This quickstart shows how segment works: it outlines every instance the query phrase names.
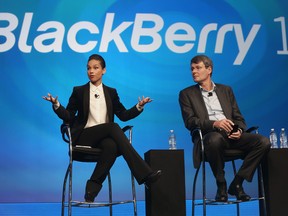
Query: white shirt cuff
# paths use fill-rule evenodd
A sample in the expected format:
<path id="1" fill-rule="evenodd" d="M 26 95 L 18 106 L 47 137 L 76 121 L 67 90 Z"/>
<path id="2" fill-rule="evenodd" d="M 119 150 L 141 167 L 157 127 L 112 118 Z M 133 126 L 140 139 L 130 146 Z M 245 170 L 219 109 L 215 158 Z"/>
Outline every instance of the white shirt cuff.
<path id="1" fill-rule="evenodd" d="M 53 104 L 54 109 L 57 110 L 60 106 L 60 104 L 58 100 L 57 99 L 57 103 L 55 104 Z"/>
<path id="2" fill-rule="evenodd" d="M 139 103 L 136 105 L 136 109 L 137 107 L 138 111 L 142 111 L 144 108 L 144 106 L 140 106 Z"/>

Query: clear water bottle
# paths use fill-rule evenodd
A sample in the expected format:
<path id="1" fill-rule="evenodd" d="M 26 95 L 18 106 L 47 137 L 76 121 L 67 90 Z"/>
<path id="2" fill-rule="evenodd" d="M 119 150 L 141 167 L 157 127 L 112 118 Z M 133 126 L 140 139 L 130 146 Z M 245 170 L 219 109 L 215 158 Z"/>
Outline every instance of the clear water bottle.
<path id="1" fill-rule="evenodd" d="M 278 148 L 277 140 L 277 136 L 275 131 L 273 127 L 270 132 L 270 136 L 269 136 L 271 144 L 271 148 Z"/>
<path id="2" fill-rule="evenodd" d="M 169 138 L 168 143 L 169 141 L 169 148 L 170 150 L 174 150 L 177 149 L 176 144 L 176 137 L 174 131 L 175 130 L 170 130 Z"/>
<path id="3" fill-rule="evenodd" d="M 287 139 L 287 135 L 285 131 L 285 128 L 282 128 L 280 134 L 279 138 L 280 140 L 280 148 L 288 148 Z"/>

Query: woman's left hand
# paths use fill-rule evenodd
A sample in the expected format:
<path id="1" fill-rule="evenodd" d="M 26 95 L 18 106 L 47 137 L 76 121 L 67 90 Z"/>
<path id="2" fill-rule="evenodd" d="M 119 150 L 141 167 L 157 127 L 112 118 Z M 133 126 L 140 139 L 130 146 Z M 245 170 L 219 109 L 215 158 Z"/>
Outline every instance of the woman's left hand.
<path id="1" fill-rule="evenodd" d="M 139 106 L 144 107 L 145 104 L 152 102 L 152 99 L 150 97 L 146 97 L 142 96 L 142 100 L 141 97 L 138 97 L 138 102 Z"/>

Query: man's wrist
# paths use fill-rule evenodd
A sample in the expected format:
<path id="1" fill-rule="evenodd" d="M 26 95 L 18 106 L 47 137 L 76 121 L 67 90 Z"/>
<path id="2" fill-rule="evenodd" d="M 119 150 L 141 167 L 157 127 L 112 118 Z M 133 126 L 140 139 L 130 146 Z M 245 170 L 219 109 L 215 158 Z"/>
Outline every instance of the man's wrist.
<path id="1" fill-rule="evenodd" d="M 221 130 L 220 129 L 220 128 L 216 126 L 217 122 L 215 120 L 213 123 L 213 129 Z"/>

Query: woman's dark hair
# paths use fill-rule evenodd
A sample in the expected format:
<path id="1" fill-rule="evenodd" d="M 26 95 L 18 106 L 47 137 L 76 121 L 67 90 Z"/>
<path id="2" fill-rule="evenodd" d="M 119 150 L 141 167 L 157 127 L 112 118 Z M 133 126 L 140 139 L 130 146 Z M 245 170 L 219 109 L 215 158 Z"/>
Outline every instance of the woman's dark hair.
<path id="1" fill-rule="evenodd" d="M 102 66 L 103 69 L 106 68 L 106 64 L 104 58 L 101 56 L 97 54 L 93 54 L 89 57 L 88 62 L 91 60 L 95 60 L 99 61 L 101 66 Z"/>

